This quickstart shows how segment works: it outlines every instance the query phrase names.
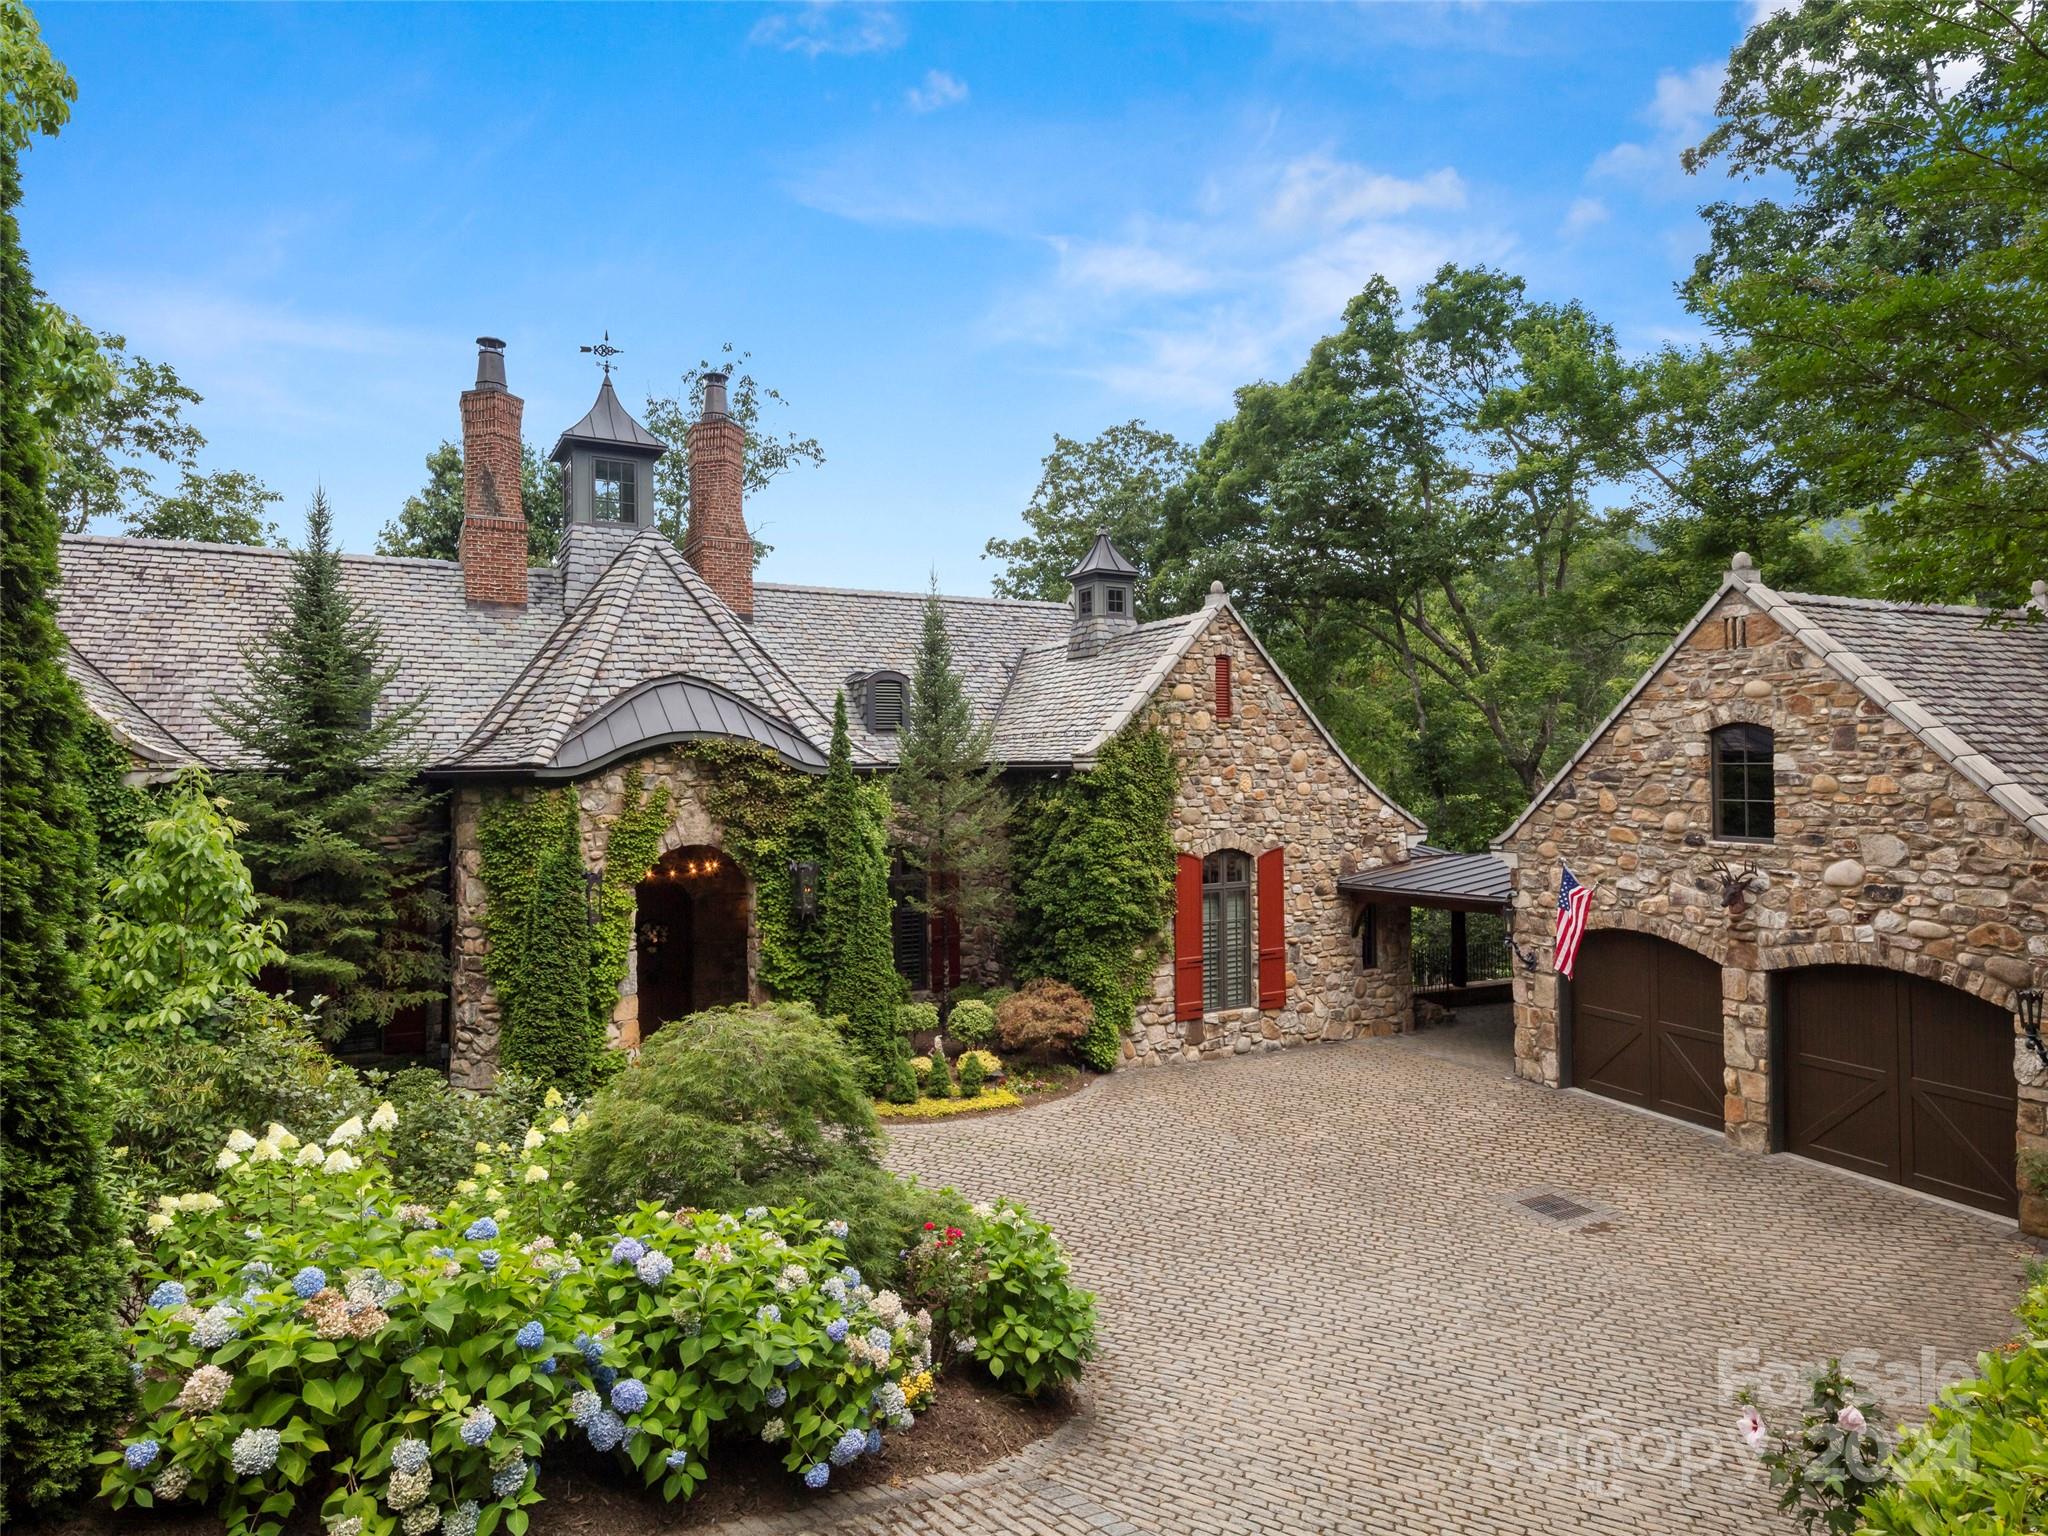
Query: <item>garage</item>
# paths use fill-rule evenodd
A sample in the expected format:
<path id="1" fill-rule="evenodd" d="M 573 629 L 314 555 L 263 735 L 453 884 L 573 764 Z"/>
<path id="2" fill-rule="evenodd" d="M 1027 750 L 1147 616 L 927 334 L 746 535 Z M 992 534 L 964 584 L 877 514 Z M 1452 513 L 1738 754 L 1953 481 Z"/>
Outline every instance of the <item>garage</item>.
<path id="1" fill-rule="evenodd" d="M 2015 1123 L 2017 1100 L 2011 1016 L 1996 1006 L 1932 981 L 1868 967 L 1841 966 L 1791 970 L 1783 981 L 1785 1150 L 1948 1199 L 2009 1215 L 2017 1212 Z"/>
<path id="2" fill-rule="evenodd" d="M 1610 931 L 1586 934 L 1571 985 L 1572 1013 L 1570 1080 L 1573 1085 L 1623 1102 L 1720 1129 L 1724 1116 L 1722 999 L 1719 966 L 1677 944 L 1645 935 Z"/>

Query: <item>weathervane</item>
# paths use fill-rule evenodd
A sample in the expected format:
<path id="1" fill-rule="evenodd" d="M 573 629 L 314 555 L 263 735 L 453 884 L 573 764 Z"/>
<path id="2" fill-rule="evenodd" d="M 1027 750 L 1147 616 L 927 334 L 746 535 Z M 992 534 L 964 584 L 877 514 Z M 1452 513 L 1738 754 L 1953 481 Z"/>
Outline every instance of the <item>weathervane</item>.
<path id="1" fill-rule="evenodd" d="M 580 352 L 594 355 L 607 379 L 614 366 L 610 359 L 622 354 L 622 349 L 610 345 L 608 328 L 599 344 L 584 345 L 579 348 Z"/>

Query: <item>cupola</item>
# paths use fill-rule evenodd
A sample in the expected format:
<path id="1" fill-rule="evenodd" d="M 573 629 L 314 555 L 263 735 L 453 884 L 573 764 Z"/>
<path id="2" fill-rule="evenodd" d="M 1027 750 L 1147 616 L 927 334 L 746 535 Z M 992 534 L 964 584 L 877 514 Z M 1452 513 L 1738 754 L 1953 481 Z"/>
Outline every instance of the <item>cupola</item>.
<path id="1" fill-rule="evenodd" d="M 1115 548 L 1106 529 L 1099 532 L 1083 560 L 1067 575 L 1072 587 L 1073 622 L 1069 645 L 1070 656 L 1094 655 L 1118 636 L 1136 628 L 1135 597 L 1137 570 Z"/>
<path id="2" fill-rule="evenodd" d="M 563 467 L 566 523 L 560 560 L 565 605 L 573 607 L 628 539 L 654 520 L 653 469 L 669 448 L 637 422 L 618 399 L 607 372 L 594 403 L 583 418 L 560 434 L 550 458 Z"/>

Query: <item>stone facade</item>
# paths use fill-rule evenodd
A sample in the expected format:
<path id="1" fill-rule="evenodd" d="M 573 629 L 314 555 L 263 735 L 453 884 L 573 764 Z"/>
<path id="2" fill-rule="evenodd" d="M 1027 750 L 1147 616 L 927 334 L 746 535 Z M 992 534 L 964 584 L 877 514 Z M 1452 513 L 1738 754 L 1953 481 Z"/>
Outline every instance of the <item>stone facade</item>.
<path id="1" fill-rule="evenodd" d="M 1416 827 L 1363 783 L 1335 750 L 1230 609 L 1223 608 L 1158 686 L 1139 718 L 1166 732 L 1182 774 L 1173 835 L 1180 852 L 1199 856 L 1234 848 L 1254 857 L 1275 846 L 1284 850 L 1288 991 L 1284 1008 L 1231 1010 L 1185 1021 L 1174 1018 L 1172 956 L 1160 962 L 1149 998 L 1141 999 L 1125 1059 L 1146 1065 L 1215 1058 L 1303 1043 L 1392 1033 L 1401 1028 L 1409 1009 L 1408 909 L 1380 908 L 1376 968 L 1362 969 L 1354 903 L 1335 888 L 1338 876 L 1400 859 Z M 1216 718 L 1217 656 L 1230 658 L 1232 707 L 1228 720 Z"/>
<path id="2" fill-rule="evenodd" d="M 1543 956 L 1538 969 L 1515 977 L 1516 1070 L 1534 1082 L 1561 1083 L 1557 986 L 1548 964 L 1560 859 L 1594 892 L 1589 930 L 1624 929 L 1659 936 L 1702 954 L 1722 968 L 1725 1130 L 1733 1144 L 1757 1153 L 1770 1149 L 1769 1007 L 1772 972 L 1819 964 L 1877 965 L 1929 978 L 2012 1010 L 2020 988 L 2040 985 L 2048 968 L 2048 847 L 1846 677 L 1816 657 L 1739 586 L 1731 589 L 1500 847 L 1514 869 L 1516 943 Z M 1775 837 L 1767 843 L 1717 840 L 1710 815 L 1710 731 L 1733 721 L 1767 726 L 1774 732 Z M 2014 1039 L 2020 1154 L 2048 1153 L 2048 1075 L 2019 1038 Z M 1752 893 L 1731 909 L 1716 863 L 1738 874 L 1755 867 Z M 2022 1226 L 2048 1233 L 2048 1205 L 2022 1195 Z"/>

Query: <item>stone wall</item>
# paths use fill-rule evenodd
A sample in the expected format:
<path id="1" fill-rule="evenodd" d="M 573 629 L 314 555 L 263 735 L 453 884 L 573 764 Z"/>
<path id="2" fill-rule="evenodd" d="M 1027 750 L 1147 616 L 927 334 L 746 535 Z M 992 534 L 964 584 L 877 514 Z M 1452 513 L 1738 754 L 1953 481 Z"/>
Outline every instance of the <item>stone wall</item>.
<path id="1" fill-rule="evenodd" d="M 1516 1065 L 1522 1076 L 1556 1086 L 1561 1080 L 1556 985 L 1548 966 L 1560 859 L 1594 892 L 1589 928 L 1647 932 L 1693 949 L 1723 967 L 1725 1131 L 1740 1148 L 1768 1150 L 1770 1101 L 1768 1002 L 1771 971 L 1812 964 L 1877 965 L 1928 977 L 2012 1010 L 2016 992 L 2048 972 L 2048 849 L 1853 684 L 1813 657 L 1739 589 L 1731 591 L 1502 848 L 1515 867 L 1515 938 L 1543 961 L 1515 979 Z M 1708 732 L 1736 720 L 1767 726 L 1775 733 L 1775 838 L 1769 843 L 1722 841 L 1712 836 Z M 2020 1150 L 2048 1152 L 2048 1077 L 2016 1037 Z M 1715 863 L 1740 871 L 1755 864 L 1757 890 L 1731 912 Z M 2048 1208 L 2036 1200 L 2022 1214 L 2031 1230 L 2048 1230 Z"/>
<path id="2" fill-rule="evenodd" d="M 1142 1064 L 1208 1059 L 1318 1040 L 1391 1033 L 1403 1027 L 1409 1008 L 1408 917 L 1405 907 L 1380 909 L 1377 968 L 1361 968 L 1354 903 L 1335 888 L 1338 875 L 1399 859 L 1415 827 L 1372 792 L 1329 745 L 1279 674 L 1268 666 L 1231 610 L 1222 610 L 1157 689 L 1140 717 L 1166 732 L 1182 775 L 1173 836 L 1180 851 L 1200 856 L 1231 847 L 1253 856 L 1276 846 L 1284 849 L 1288 991 L 1284 1008 L 1232 1010 L 1185 1022 L 1174 1018 L 1172 957 L 1162 960 L 1125 1048 L 1126 1059 Z M 1227 721 L 1215 717 L 1215 659 L 1220 653 L 1231 658 L 1233 708 Z"/>

